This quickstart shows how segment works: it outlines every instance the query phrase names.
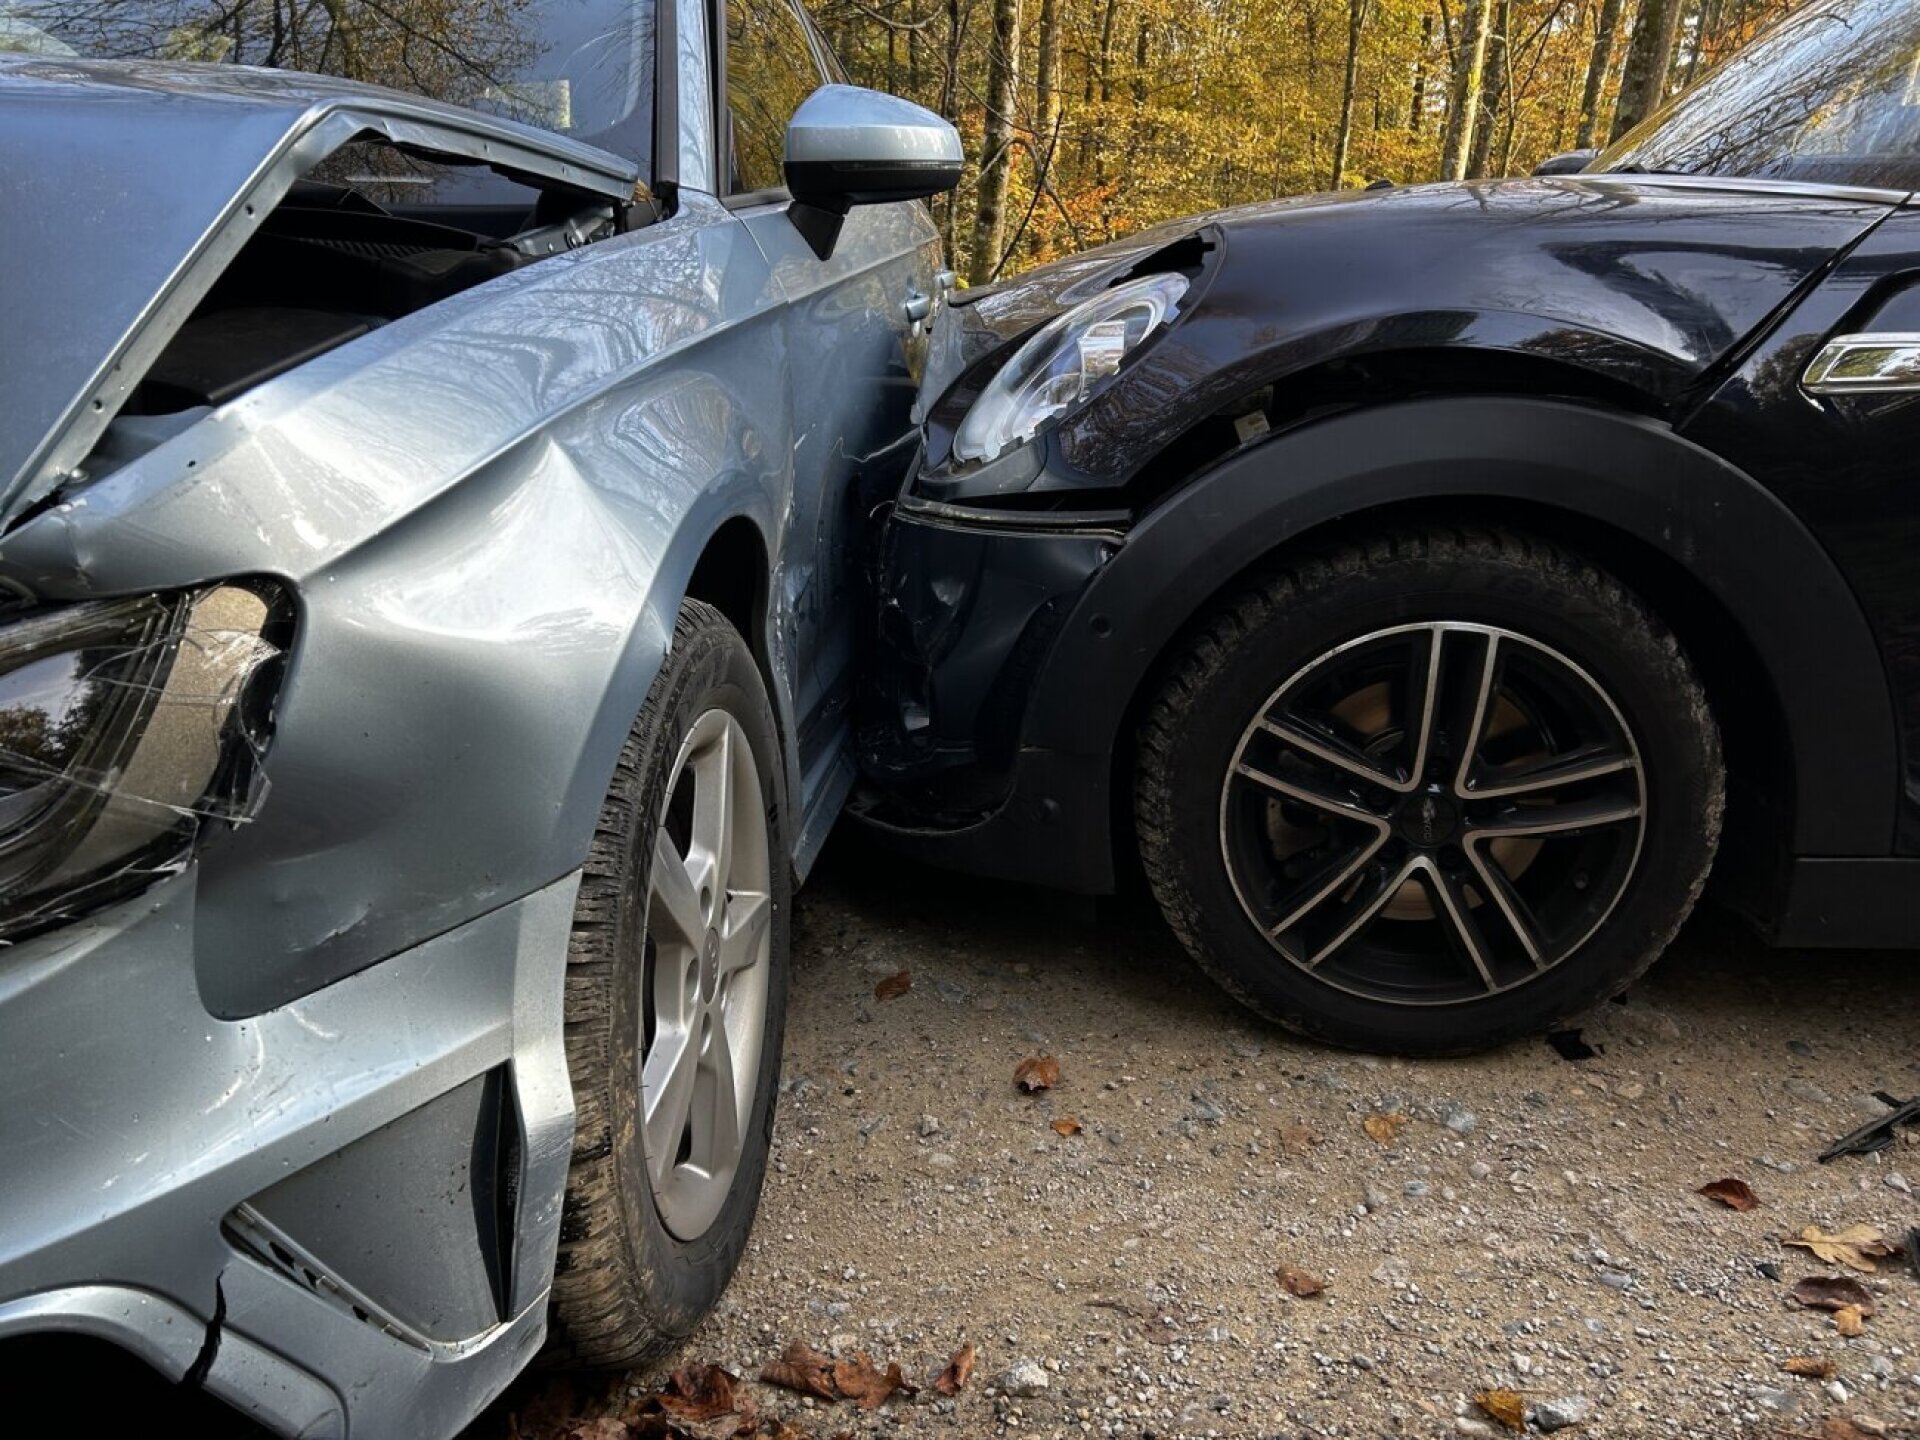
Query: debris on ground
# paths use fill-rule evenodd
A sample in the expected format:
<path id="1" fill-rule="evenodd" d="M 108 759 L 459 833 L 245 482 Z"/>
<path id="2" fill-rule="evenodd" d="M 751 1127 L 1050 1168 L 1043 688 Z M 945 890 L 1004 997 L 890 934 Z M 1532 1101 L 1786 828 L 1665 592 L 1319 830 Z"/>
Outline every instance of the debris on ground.
<path id="1" fill-rule="evenodd" d="M 909 970 L 903 969 L 877 982 L 874 988 L 875 1000 L 885 1001 L 897 998 L 909 992 L 911 988 L 911 974 Z"/>
<path id="2" fill-rule="evenodd" d="M 1903 1126 L 1920 1126 L 1920 1097 L 1902 1102 L 1883 1091 L 1874 1093 L 1874 1099 L 1886 1108 L 1884 1113 L 1836 1141 L 1817 1157 L 1819 1163 L 1826 1164 L 1844 1156 L 1867 1155 L 1878 1153 L 1892 1147 L 1896 1140 L 1896 1131 Z"/>
<path id="3" fill-rule="evenodd" d="M 1872 1296 L 1858 1281 L 1843 1276 L 1812 1276 L 1797 1282 L 1788 1293 L 1793 1300 L 1804 1307 L 1833 1311 L 1853 1306 L 1870 1315 L 1875 1305 Z"/>
<path id="4" fill-rule="evenodd" d="M 1361 1123 L 1365 1133 L 1378 1144 L 1384 1147 L 1392 1147 L 1401 1130 L 1410 1122 L 1404 1113 L 1394 1112 L 1368 1114 Z"/>

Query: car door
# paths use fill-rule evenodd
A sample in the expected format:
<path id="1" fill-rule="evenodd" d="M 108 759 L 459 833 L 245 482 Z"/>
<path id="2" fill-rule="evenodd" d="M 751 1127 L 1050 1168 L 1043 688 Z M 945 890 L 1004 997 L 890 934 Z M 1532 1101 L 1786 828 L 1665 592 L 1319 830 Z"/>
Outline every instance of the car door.
<path id="1" fill-rule="evenodd" d="M 1914 557 L 1920 550 L 1920 494 L 1911 482 L 1915 455 L 1920 453 L 1920 378 L 1913 372 L 1913 336 L 1920 332 L 1920 209 L 1895 207 L 1833 266 L 1829 274 L 1757 347 L 1682 431 L 1718 451 L 1765 480 L 1817 537 L 1845 572 L 1880 647 L 1899 740 L 1901 775 L 1887 778 L 1900 797 L 1890 846 L 1898 855 L 1920 855 L 1920 587 L 1914 586 Z M 1822 379 L 1825 355 L 1843 356 L 1844 364 Z"/>
<path id="2" fill-rule="evenodd" d="M 785 546 L 776 575 L 775 615 L 795 668 L 794 707 L 802 774 L 803 810 L 795 857 L 804 870 L 855 779 L 850 746 L 851 693 L 862 604 L 858 544 L 865 515 L 877 498 L 895 491 L 912 449 L 910 410 L 937 288 L 938 234 L 922 202 L 854 207 L 846 217 L 830 255 L 821 259 L 791 221 L 782 168 L 787 120 L 807 94 L 839 77 L 833 61 L 800 11 L 787 0 L 716 0 L 717 147 L 722 194 L 762 251 L 787 304 L 778 330 L 779 362 L 791 408 L 793 489 Z"/>

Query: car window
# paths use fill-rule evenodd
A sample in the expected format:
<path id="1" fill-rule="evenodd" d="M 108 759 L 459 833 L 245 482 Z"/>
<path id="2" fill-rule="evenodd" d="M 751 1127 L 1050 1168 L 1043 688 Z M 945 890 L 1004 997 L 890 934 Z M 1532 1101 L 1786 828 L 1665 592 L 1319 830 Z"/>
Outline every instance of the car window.
<path id="1" fill-rule="evenodd" d="M 500 115 L 586 141 L 648 166 L 652 137 L 652 0 L 330 0 L 324 5 L 301 0 L 0 0 L 0 49 L 95 58 L 225 62 L 321 73 L 374 83 Z M 517 187 L 481 168 L 415 164 L 380 175 L 383 190 L 415 203 L 486 204 L 506 198 Z"/>
<path id="2" fill-rule="evenodd" d="M 1596 171 L 1660 171 L 1872 186 L 1905 190 L 1920 188 L 1920 10 L 1908 0 L 1827 0 L 1795 13 L 1653 117 L 1627 133 L 1588 167 Z"/>
<path id="3" fill-rule="evenodd" d="M 826 80 L 807 27 L 786 0 L 727 0 L 725 63 L 730 162 L 727 189 L 736 194 L 784 186 L 785 132 L 795 108 Z"/>

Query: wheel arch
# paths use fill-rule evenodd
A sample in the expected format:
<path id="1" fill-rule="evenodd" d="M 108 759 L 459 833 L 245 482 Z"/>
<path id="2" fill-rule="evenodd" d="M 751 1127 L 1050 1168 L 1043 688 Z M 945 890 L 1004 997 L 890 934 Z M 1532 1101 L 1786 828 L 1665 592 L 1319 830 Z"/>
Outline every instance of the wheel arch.
<path id="1" fill-rule="evenodd" d="M 1025 744 L 1082 755 L 1097 746 L 1112 764 L 1106 817 L 1116 858 L 1128 863 L 1131 738 L 1179 641 L 1224 593 L 1302 548 L 1409 523 L 1492 524 L 1533 533 L 1591 557 L 1648 600 L 1694 657 L 1719 714 L 1748 714 L 1746 723 L 1722 725 L 1741 794 L 1722 869 L 1745 908 L 1761 910 L 1788 854 L 1886 855 L 1891 842 L 1898 780 L 1891 703 L 1874 640 L 1844 578 L 1804 526 L 1758 483 L 1651 418 L 1613 409 L 1526 396 L 1421 399 L 1357 410 L 1287 431 L 1206 471 L 1151 511 L 1079 600 L 1034 694 Z M 1816 743 L 1835 711 L 1858 715 L 1858 736 L 1843 748 Z"/>

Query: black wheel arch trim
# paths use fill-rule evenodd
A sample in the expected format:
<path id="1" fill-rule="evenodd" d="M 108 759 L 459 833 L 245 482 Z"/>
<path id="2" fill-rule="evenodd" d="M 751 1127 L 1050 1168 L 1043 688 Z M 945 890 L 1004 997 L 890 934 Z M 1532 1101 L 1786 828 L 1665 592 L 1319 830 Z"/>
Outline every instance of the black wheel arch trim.
<path id="1" fill-rule="evenodd" d="M 1752 478 L 1653 419 L 1589 406 L 1529 398 L 1479 397 L 1405 401 L 1320 420 L 1238 453 L 1177 490 L 1135 526 L 1121 550 L 1084 590 L 1035 686 L 1022 747 L 1071 755 L 1112 755 L 1126 743 L 1122 728 L 1170 643 L 1235 578 L 1321 527 L 1412 502 L 1458 499 L 1482 506 L 1510 500 L 1601 523 L 1635 538 L 1686 569 L 1740 624 L 1777 701 L 1793 763 L 1791 852 L 1801 855 L 1884 856 L 1891 852 L 1900 774 L 1891 695 L 1872 633 L 1849 586 L 1820 543 L 1785 505 Z M 1113 793 L 1090 794 L 1082 770 L 1073 823 L 1111 833 Z M 1847 744 L 1830 744 L 1834 715 L 1849 716 Z"/>

